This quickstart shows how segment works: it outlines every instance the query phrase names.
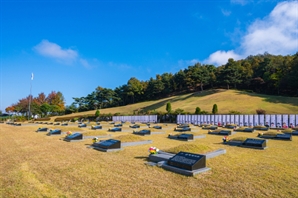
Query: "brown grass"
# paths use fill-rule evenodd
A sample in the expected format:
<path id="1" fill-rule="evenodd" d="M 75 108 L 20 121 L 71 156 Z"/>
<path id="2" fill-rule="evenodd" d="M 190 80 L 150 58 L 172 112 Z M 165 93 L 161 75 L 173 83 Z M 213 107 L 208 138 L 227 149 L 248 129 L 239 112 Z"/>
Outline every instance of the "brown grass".
<path id="1" fill-rule="evenodd" d="M 133 114 L 133 110 L 138 109 L 143 109 L 146 111 L 158 111 L 165 112 L 166 103 L 171 101 L 172 111 L 179 108 L 189 112 L 194 113 L 197 106 L 199 106 L 202 111 L 212 112 L 213 103 L 218 105 L 218 114 L 227 114 L 231 111 L 237 111 L 243 114 L 255 114 L 257 109 L 264 109 L 267 114 L 296 114 L 298 111 L 298 97 L 286 97 L 265 95 L 261 94 L 249 93 L 243 91 L 218 89 L 219 90 L 210 90 L 176 96 L 171 97 L 153 101 L 144 102 L 118 107 L 103 109 L 100 110 L 101 114 L 106 114 L 110 113 L 113 114 L 117 113 L 128 114 Z M 95 115 L 96 110 L 91 111 L 83 112 L 62 116 L 59 116 L 60 118 L 72 116 Z M 55 117 L 51 119 L 53 121 Z"/>
<path id="2" fill-rule="evenodd" d="M 206 134 L 206 138 L 197 139 L 189 143 L 168 139 L 166 134 L 174 131 L 170 130 L 165 134 L 146 136 L 142 138 L 152 140 L 153 144 L 125 147 L 122 151 L 110 153 L 102 152 L 87 148 L 88 141 L 70 143 L 59 140 L 61 137 L 47 136 L 43 133 L 35 133 L 36 126 L 24 126 L 16 127 L 0 123 L 0 197 L 67 197 L 71 198 L 92 197 L 194 197 L 298 197 L 298 171 L 297 167 L 298 161 L 297 155 L 298 145 L 298 139 L 295 135 L 292 141 L 269 140 L 267 143 L 268 149 L 264 150 L 259 150 L 223 145 L 221 136 L 208 135 L 207 131 L 201 130 L 203 134 Z M 162 150 L 178 147 L 184 145 L 202 145 L 215 150 L 222 148 L 226 149 L 226 154 L 207 160 L 207 167 L 211 167 L 211 171 L 192 177 L 187 177 L 156 167 L 148 166 L 144 164 L 147 160 L 149 146 L 155 146 Z M 256 134 L 239 132 L 229 137 L 240 137 L 244 135 L 255 139 Z M 111 133 L 115 139 L 119 134 L 126 135 L 131 135 L 128 131 L 119 133 Z"/>

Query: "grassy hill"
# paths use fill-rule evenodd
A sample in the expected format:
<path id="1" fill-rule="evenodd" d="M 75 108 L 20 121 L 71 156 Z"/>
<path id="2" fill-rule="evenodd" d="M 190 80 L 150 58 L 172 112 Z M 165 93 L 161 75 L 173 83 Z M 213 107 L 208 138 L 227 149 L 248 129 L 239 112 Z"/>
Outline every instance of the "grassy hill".
<path id="1" fill-rule="evenodd" d="M 99 110 L 102 114 L 107 113 L 112 113 L 133 114 L 133 111 L 139 109 L 143 109 L 144 111 L 153 110 L 165 112 L 166 110 L 166 103 L 171 101 L 172 110 L 180 108 L 187 112 L 194 113 L 196 107 L 200 107 L 202 111 L 212 112 L 213 103 L 218 105 L 218 114 L 227 114 L 231 111 L 237 111 L 243 114 L 255 114 L 257 109 L 265 109 L 267 114 L 296 114 L 298 111 L 298 97 L 291 97 L 275 96 L 252 93 L 247 92 L 243 91 L 233 90 L 215 89 L 217 90 L 209 90 L 201 92 L 198 92 L 175 96 L 170 97 L 158 100 L 144 102 L 118 107 L 103 109 Z M 79 115 L 95 114 L 95 110 L 89 111 L 71 114 L 81 116 Z"/>

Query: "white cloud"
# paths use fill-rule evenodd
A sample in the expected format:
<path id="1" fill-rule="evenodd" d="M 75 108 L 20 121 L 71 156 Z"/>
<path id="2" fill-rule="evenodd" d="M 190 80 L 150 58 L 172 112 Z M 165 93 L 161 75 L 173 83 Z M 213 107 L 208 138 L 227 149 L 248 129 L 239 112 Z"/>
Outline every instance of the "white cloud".
<path id="1" fill-rule="evenodd" d="M 270 15 L 262 20 L 258 20 L 253 23 L 248 29 L 247 33 L 244 37 L 241 45 L 244 55 L 252 55 L 267 52 L 272 54 L 276 54 L 287 55 L 294 52 L 298 50 L 298 1 L 292 1 L 290 2 L 282 2 L 278 4 L 270 14 Z"/>
<path id="2" fill-rule="evenodd" d="M 250 25 L 245 35 L 240 40 L 240 45 L 237 50 L 221 51 L 217 51 L 211 54 L 204 62 L 205 63 L 220 65 L 225 64 L 230 57 L 236 60 L 247 57 L 249 55 L 253 55 L 262 54 L 266 52 L 276 55 L 287 55 L 296 53 L 298 50 L 298 1 L 286 1 L 278 4 L 268 16 L 262 19 L 257 20 Z M 239 52 L 238 55 L 235 51 Z"/>
<path id="3" fill-rule="evenodd" d="M 205 63 L 217 65 L 222 65 L 226 64 L 229 58 L 233 58 L 235 60 L 243 58 L 232 50 L 229 51 L 217 51 L 211 54 L 208 58 L 208 59 L 204 61 Z"/>
<path id="4" fill-rule="evenodd" d="M 47 40 L 42 40 L 41 43 L 40 43 L 34 47 L 34 50 L 41 55 L 48 57 L 53 58 L 58 61 L 63 62 L 69 64 L 76 60 L 78 56 L 78 52 L 74 50 L 70 49 L 62 49 L 61 46 L 60 46 L 55 43 L 50 42 Z"/>

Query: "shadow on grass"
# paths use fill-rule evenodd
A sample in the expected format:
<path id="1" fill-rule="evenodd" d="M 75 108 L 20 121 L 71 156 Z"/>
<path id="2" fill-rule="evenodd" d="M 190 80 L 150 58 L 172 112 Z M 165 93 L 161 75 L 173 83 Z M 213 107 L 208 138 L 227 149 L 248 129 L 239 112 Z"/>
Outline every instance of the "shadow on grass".
<path id="1" fill-rule="evenodd" d="M 235 90 L 236 94 L 241 95 L 245 95 L 249 96 L 258 97 L 263 99 L 263 101 L 271 103 L 275 103 L 276 104 L 280 103 L 287 104 L 291 105 L 298 106 L 298 98 L 296 97 L 277 96 L 273 95 L 267 95 L 263 94 L 251 93 L 244 91 L 239 91 Z"/>
<path id="2" fill-rule="evenodd" d="M 137 156 L 133 158 L 137 159 L 141 159 L 143 161 L 149 161 L 149 159 L 146 155 L 146 157 L 142 156 Z"/>
<path id="3" fill-rule="evenodd" d="M 212 90 L 207 90 L 195 92 L 190 94 L 186 94 L 174 96 L 172 98 L 163 100 L 159 102 L 153 103 L 154 104 L 141 108 L 145 111 L 148 111 L 157 109 L 164 106 L 169 102 L 174 103 L 180 101 L 184 101 L 192 97 L 202 97 L 217 93 L 222 92 L 227 90 L 219 89 L 210 89 Z"/>

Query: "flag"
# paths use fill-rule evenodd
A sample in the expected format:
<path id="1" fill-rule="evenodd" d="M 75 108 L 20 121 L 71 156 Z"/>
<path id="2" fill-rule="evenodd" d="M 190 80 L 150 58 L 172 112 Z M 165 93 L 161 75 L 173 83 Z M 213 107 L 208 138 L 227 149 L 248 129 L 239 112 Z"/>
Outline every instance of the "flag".
<path id="1" fill-rule="evenodd" d="M 31 80 L 33 80 L 34 74 L 32 72 L 31 76 Z"/>

